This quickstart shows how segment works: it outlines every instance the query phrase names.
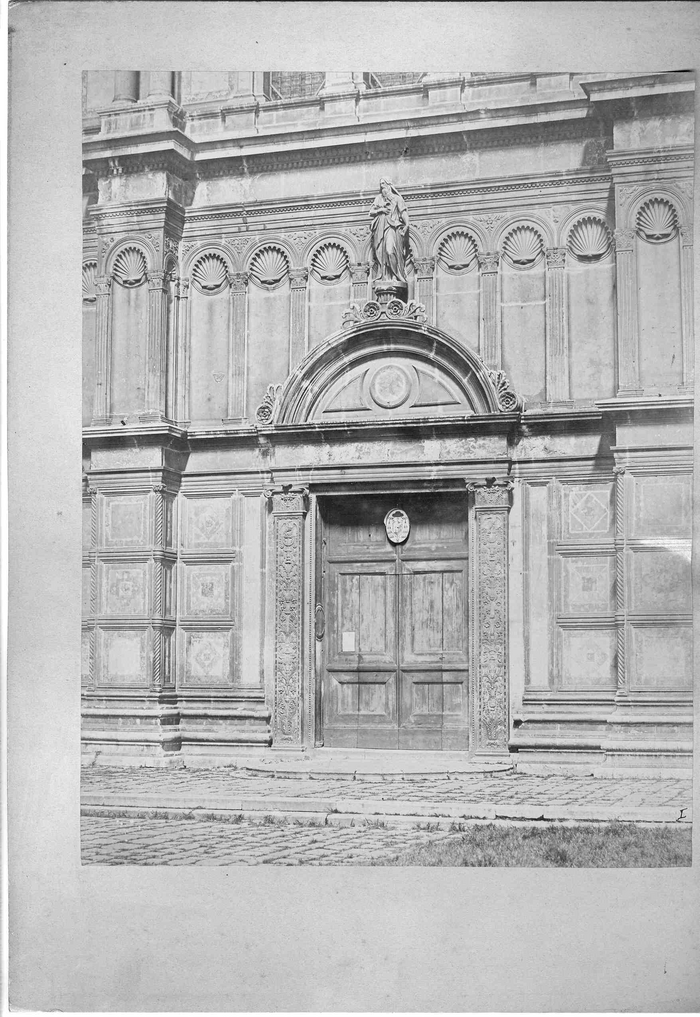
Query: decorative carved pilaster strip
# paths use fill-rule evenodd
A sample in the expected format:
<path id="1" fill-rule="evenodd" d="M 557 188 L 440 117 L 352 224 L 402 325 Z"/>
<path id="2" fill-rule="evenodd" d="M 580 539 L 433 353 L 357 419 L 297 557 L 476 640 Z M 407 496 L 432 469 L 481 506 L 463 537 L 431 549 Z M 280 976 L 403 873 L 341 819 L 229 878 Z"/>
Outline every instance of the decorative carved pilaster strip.
<path id="1" fill-rule="evenodd" d="M 111 278 L 104 276 L 95 278 L 96 304 L 95 380 L 95 398 L 92 424 L 110 423 L 111 418 L 111 302 L 110 298 Z"/>
<path id="2" fill-rule="evenodd" d="M 230 291 L 229 326 L 229 364 L 228 387 L 228 419 L 239 420 L 245 415 L 245 371 L 247 300 L 247 289 L 249 274 L 245 272 L 229 274 Z"/>
<path id="3" fill-rule="evenodd" d="M 467 488 L 474 496 L 476 573 L 475 604 L 476 640 L 474 688 L 475 692 L 475 721 L 476 749 L 480 754 L 507 754 L 509 729 L 508 710 L 508 517 L 512 486 L 512 481 L 491 479 L 481 483 L 468 483 Z"/>
<path id="4" fill-rule="evenodd" d="M 694 339 L 693 314 L 694 310 L 693 295 L 693 232 L 691 227 L 684 226 L 680 228 L 681 242 L 681 289 L 682 311 L 682 385 L 684 389 L 692 391 L 694 374 L 693 363 Z"/>
<path id="5" fill-rule="evenodd" d="M 162 484 L 156 484 L 153 488 L 155 502 L 154 509 L 154 545 L 160 549 L 163 547 L 165 534 L 164 525 L 165 497 L 166 486 Z"/>
<path id="6" fill-rule="evenodd" d="M 302 712 L 303 656 L 303 564 L 304 518 L 307 508 L 306 492 L 283 491 L 271 495 L 274 518 L 275 562 L 275 624 L 273 745 L 277 747 L 301 747 L 303 735 Z"/>
<path id="7" fill-rule="evenodd" d="M 98 534 L 98 513 L 97 496 L 98 492 L 96 488 L 88 485 L 86 492 L 90 497 L 91 501 L 91 552 L 95 552 L 97 548 Z"/>
<path id="8" fill-rule="evenodd" d="M 362 306 L 368 299 L 369 265 L 364 263 L 350 263 L 351 281 L 351 302 L 355 302 Z"/>
<path id="9" fill-rule="evenodd" d="M 565 268 L 566 262 L 566 249 L 546 249 L 546 326 L 547 348 L 547 400 L 552 401 L 567 401 L 570 397 L 569 359 L 566 302 Z"/>
<path id="10" fill-rule="evenodd" d="M 480 354 L 489 367 L 498 370 L 501 365 L 501 321 L 499 301 L 498 282 L 499 255 L 495 252 L 478 255 L 480 274 Z"/>
<path id="11" fill-rule="evenodd" d="M 290 269 L 291 301 L 290 341 L 290 370 L 294 370 L 304 357 L 306 352 L 307 294 L 308 269 L 304 268 Z"/>
<path id="12" fill-rule="evenodd" d="M 162 667 L 163 661 L 162 649 L 163 637 L 162 631 L 158 628 L 152 629 L 152 687 L 155 692 L 161 692 L 163 683 L 163 671 Z"/>
<path id="13" fill-rule="evenodd" d="M 165 414 L 163 382 L 167 339 L 165 332 L 167 323 L 167 304 L 168 294 L 166 274 L 162 272 L 149 272 L 148 277 L 149 305 L 145 391 L 146 404 L 144 413 L 140 415 L 141 419 L 162 419 Z"/>
<path id="14" fill-rule="evenodd" d="M 614 235 L 616 258 L 618 321 L 618 362 L 619 368 L 618 395 L 634 395 L 641 394 L 639 373 L 639 346 L 636 277 L 635 234 L 633 230 L 617 229 Z"/>
<path id="15" fill-rule="evenodd" d="M 428 323 L 434 324 L 434 281 L 435 261 L 434 257 L 415 260 L 416 290 L 416 300 L 424 306 Z"/>
<path id="16" fill-rule="evenodd" d="M 175 288 L 175 304 L 176 334 L 178 338 L 176 345 L 176 376 L 174 380 L 174 396 L 175 416 L 177 420 L 184 421 L 189 420 L 189 372 L 190 350 L 190 322 L 188 310 L 188 301 L 190 286 L 190 280 L 183 278 L 177 278 Z"/>
<path id="17" fill-rule="evenodd" d="M 625 572 L 626 545 L 625 506 L 625 467 L 618 466 L 613 469 L 615 477 L 615 530 L 616 584 L 616 611 L 615 615 L 617 642 L 617 696 L 626 696 L 628 691 L 626 659 L 626 595 Z"/>

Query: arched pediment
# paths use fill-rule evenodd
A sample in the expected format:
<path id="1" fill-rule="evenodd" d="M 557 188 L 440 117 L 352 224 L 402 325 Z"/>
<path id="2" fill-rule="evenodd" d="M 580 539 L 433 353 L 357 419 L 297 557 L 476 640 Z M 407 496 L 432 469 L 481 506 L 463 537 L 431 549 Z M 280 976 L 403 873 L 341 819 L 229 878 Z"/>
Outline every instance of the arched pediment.
<path id="1" fill-rule="evenodd" d="M 331 336 L 312 351 L 290 376 L 275 402 L 273 423 L 286 425 L 343 421 L 375 421 L 432 417 L 467 416 L 519 411 L 523 406 L 510 388 L 502 372 L 492 372 L 476 354 L 445 333 L 419 320 L 420 314 L 414 312 L 414 317 L 391 317 L 378 311 L 380 305 L 372 305 L 377 317 L 363 318 Z M 262 423 L 272 423 L 273 406 L 268 403 L 268 411 L 257 419 Z"/>

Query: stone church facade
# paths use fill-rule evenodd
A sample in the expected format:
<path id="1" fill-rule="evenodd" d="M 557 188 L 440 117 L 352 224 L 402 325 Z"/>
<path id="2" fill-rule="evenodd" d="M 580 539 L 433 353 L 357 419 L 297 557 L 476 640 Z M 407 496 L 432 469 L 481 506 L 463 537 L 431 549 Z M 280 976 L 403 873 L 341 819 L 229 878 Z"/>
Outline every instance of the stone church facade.
<path id="1" fill-rule="evenodd" d="M 254 73 L 88 72 L 83 83 L 83 740 L 85 759 L 128 763 L 226 763 L 247 752 L 335 748 L 460 751 L 466 758 L 617 766 L 690 766 L 692 745 L 691 500 L 693 421 L 693 78 L 691 74 Z M 376 282 L 369 214 L 381 180 L 390 181 L 408 211 L 405 293 L 388 295 Z"/>

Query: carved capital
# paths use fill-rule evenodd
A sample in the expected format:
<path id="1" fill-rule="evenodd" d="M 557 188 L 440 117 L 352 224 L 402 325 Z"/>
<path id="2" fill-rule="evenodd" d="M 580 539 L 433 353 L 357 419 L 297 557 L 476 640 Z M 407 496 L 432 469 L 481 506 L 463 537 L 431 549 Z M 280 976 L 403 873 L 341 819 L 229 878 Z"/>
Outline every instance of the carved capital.
<path id="1" fill-rule="evenodd" d="M 626 472 L 627 466 L 615 466 L 612 471 L 614 476 L 623 476 Z"/>
<path id="2" fill-rule="evenodd" d="M 190 284 L 190 280 L 186 278 L 176 277 L 175 282 L 175 296 L 179 299 L 187 299 L 189 294 Z"/>
<path id="3" fill-rule="evenodd" d="M 432 278 L 435 266 L 435 259 L 431 257 L 427 258 L 423 258 L 415 259 L 414 264 L 416 275 L 418 277 L 427 277 Z"/>
<path id="4" fill-rule="evenodd" d="M 228 276 L 229 284 L 233 293 L 237 293 L 240 294 L 245 293 L 249 279 L 249 273 L 245 272 L 236 272 L 234 273 L 229 273 Z"/>
<path id="5" fill-rule="evenodd" d="M 503 508 L 508 509 L 510 505 L 510 494 L 514 487 L 513 481 L 509 479 L 493 478 L 487 478 L 482 481 L 470 481 L 466 483 L 467 491 L 473 495 L 476 508 Z"/>
<path id="6" fill-rule="evenodd" d="M 495 273 L 498 271 L 499 261 L 499 256 L 498 252 L 490 252 L 488 253 L 483 253 L 478 255 L 478 262 L 480 270 L 482 274 Z"/>
<path id="7" fill-rule="evenodd" d="M 166 486 L 162 483 L 157 483 L 152 486 L 153 493 L 164 493 L 166 490 Z"/>
<path id="8" fill-rule="evenodd" d="M 269 492 L 264 492 L 265 496 L 271 501 L 273 513 L 277 515 L 297 514 L 304 515 L 308 510 L 309 489 L 304 487 L 293 487 L 289 485 L 283 485 L 281 490 L 273 490 Z"/>
<path id="9" fill-rule="evenodd" d="M 149 288 L 149 290 L 161 290 L 165 288 L 167 278 L 166 273 L 159 271 L 152 272 L 147 272 L 147 277 Z"/>
<path id="10" fill-rule="evenodd" d="M 308 276 L 308 268 L 292 268 L 289 271 L 291 289 L 302 289 L 306 287 Z"/>
<path id="11" fill-rule="evenodd" d="M 693 229 L 688 226 L 682 226 L 679 231 L 681 238 L 682 246 L 687 247 L 693 247 Z"/>
<path id="12" fill-rule="evenodd" d="M 96 295 L 97 297 L 109 295 L 111 289 L 112 281 L 111 277 L 107 276 L 97 276 L 94 283 Z"/>
<path id="13" fill-rule="evenodd" d="M 550 248 L 545 251 L 547 269 L 564 269 L 566 262 L 566 248 Z"/>
<path id="14" fill-rule="evenodd" d="M 614 232 L 614 242 L 616 253 L 629 252 L 633 250 L 635 237 L 635 231 L 630 229 L 616 229 Z"/>
<path id="15" fill-rule="evenodd" d="M 350 269 L 352 283 L 366 283 L 369 277 L 369 265 L 365 263 L 350 263 L 349 267 Z"/>

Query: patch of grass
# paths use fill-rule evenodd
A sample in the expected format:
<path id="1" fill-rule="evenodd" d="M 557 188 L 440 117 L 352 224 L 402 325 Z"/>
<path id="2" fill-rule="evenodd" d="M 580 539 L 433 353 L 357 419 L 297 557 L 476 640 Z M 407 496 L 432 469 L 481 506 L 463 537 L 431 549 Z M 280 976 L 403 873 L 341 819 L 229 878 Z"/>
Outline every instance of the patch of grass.
<path id="1" fill-rule="evenodd" d="M 691 827 L 664 826 L 643 826 L 632 823 L 612 822 L 577 826 L 542 826 L 520 827 L 486 824 L 472 826 L 459 836 L 414 848 L 392 858 L 374 860 L 366 864 L 393 866 L 562 867 L 655 867 L 691 866 Z"/>

